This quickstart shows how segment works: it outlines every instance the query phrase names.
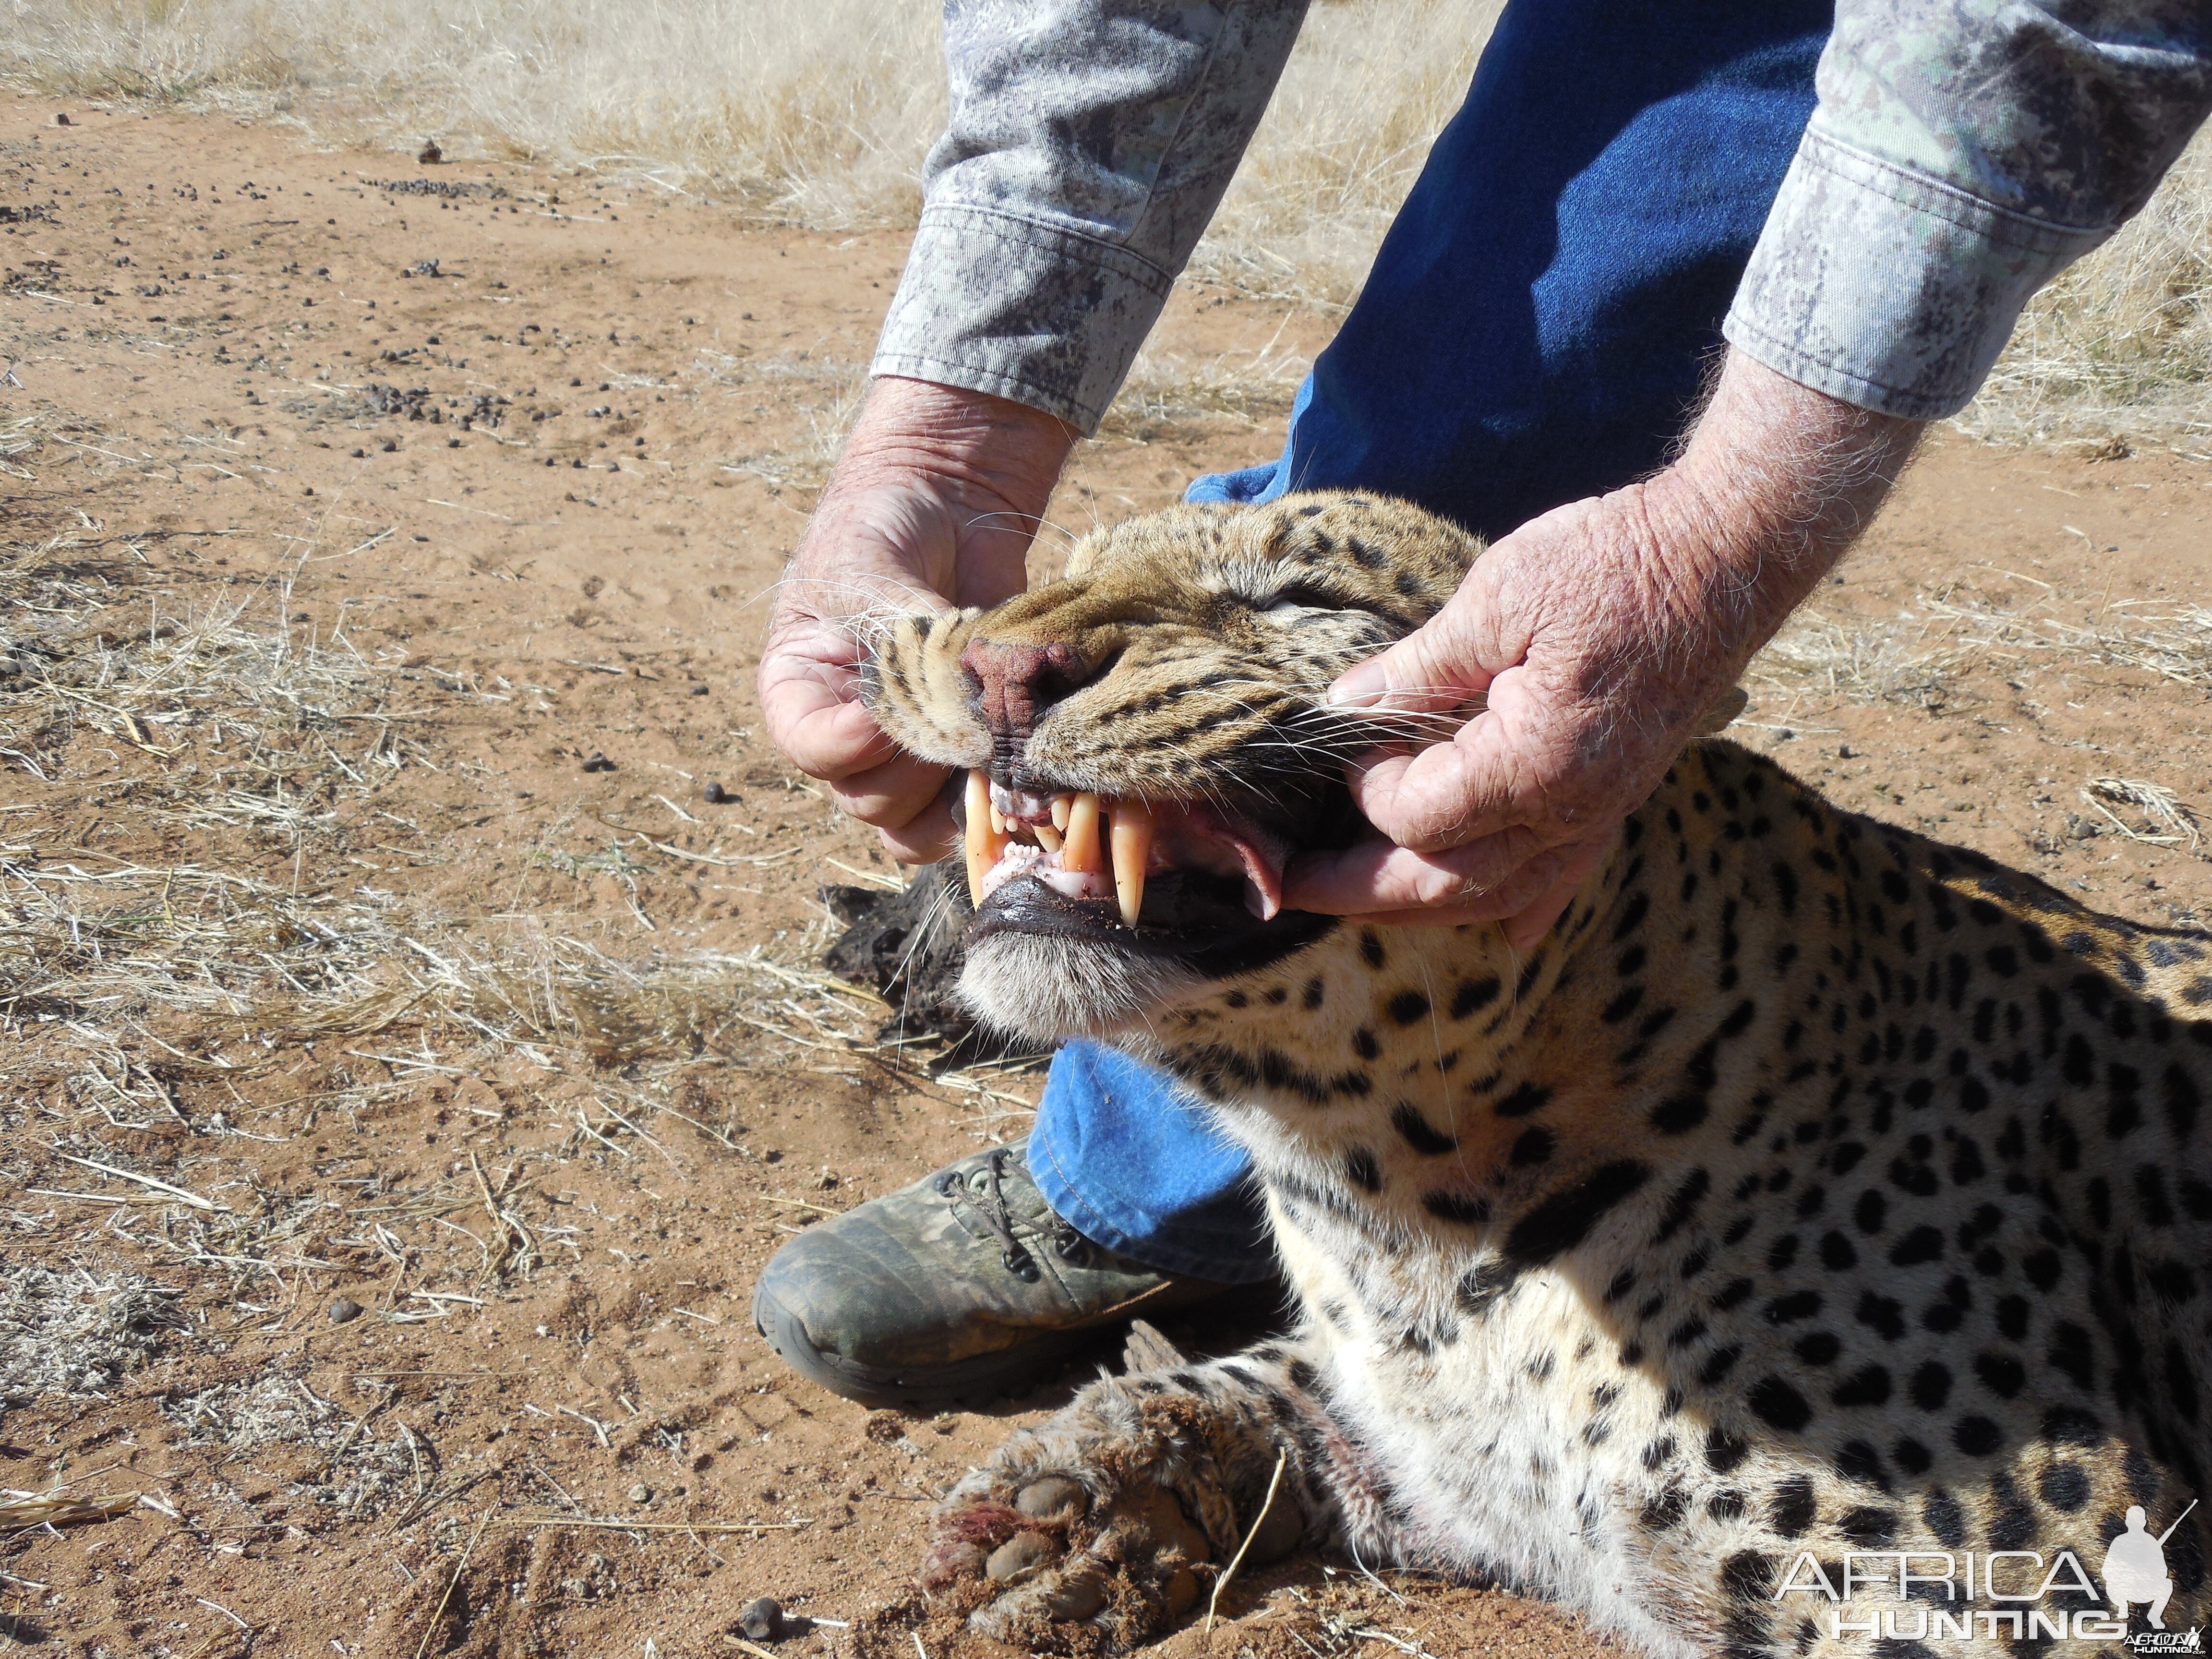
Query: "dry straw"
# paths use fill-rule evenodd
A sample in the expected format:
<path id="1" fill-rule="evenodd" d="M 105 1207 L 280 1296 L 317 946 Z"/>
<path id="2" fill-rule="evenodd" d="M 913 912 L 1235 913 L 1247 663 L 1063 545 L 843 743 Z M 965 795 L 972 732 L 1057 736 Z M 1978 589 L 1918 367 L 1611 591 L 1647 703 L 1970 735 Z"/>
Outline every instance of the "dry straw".
<path id="1" fill-rule="evenodd" d="M 102 1498 L 73 1498 L 58 1494 L 0 1497 L 0 1532 L 34 1526 L 59 1527 L 113 1519 L 137 1506 L 140 1498 L 136 1493 Z"/>

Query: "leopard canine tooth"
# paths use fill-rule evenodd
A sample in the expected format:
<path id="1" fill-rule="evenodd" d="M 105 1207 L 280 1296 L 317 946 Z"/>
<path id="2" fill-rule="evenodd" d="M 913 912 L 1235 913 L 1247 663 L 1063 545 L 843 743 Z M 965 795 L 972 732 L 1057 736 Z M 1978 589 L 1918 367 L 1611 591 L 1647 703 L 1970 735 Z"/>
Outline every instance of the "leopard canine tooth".
<path id="1" fill-rule="evenodd" d="M 1058 793 L 1052 798 L 1050 807 L 1052 825 L 1055 831 L 1064 835 L 1068 829 L 1073 801 L 1073 796 L 1066 793 Z"/>
<path id="2" fill-rule="evenodd" d="M 1109 842 L 1115 884 L 1121 916 L 1126 924 L 1135 927 L 1144 896 L 1149 855 L 1155 832 L 1155 820 L 1149 808 L 1141 801 L 1118 799 L 1113 805 Z"/>
<path id="3" fill-rule="evenodd" d="M 1100 800 L 1096 793 L 1084 792 L 1074 796 L 1064 830 L 1064 842 L 1060 856 L 1062 869 L 1085 873 L 1101 873 L 1105 867 L 1100 843 Z"/>
<path id="4" fill-rule="evenodd" d="M 972 905 L 981 907 L 984 877 L 997 863 L 1006 847 L 1006 836 L 993 828 L 996 815 L 990 805 L 990 788 L 988 776 L 982 770 L 970 769 L 966 784 L 964 851 L 967 877 Z"/>
<path id="5" fill-rule="evenodd" d="M 1049 823 L 1040 823 L 1029 826 L 1038 842 L 1048 853 L 1058 853 L 1063 845 L 1061 835 Z"/>

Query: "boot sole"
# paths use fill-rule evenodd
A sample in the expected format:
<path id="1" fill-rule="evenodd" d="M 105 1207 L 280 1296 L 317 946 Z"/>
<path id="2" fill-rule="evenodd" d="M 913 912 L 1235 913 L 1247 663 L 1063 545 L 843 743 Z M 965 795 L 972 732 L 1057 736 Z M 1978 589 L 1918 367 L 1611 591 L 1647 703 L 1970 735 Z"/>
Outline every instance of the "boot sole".
<path id="1" fill-rule="evenodd" d="M 764 1291 L 757 1290 L 751 1307 L 757 1328 L 779 1358 L 802 1376 L 830 1392 L 871 1407 L 939 1408 L 958 1405 L 976 1405 L 1023 1389 L 1087 1343 L 1100 1338 L 1111 1326 L 1088 1326 L 1042 1337 L 1018 1346 L 913 1374 L 856 1364 L 814 1345 L 800 1321 Z"/>

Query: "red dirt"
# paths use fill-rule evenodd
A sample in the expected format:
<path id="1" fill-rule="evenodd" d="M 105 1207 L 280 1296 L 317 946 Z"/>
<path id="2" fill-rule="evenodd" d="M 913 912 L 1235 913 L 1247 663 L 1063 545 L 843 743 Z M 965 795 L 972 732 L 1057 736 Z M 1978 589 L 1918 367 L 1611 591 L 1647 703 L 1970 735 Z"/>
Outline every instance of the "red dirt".
<path id="1" fill-rule="evenodd" d="M 886 865 L 764 743 L 750 686 L 769 588 L 805 519 L 814 425 L 869 343 L 902 256 L 900 235 L 830 236 L 744 223 L 719 209 L 509 167 L 419 167 L 210 119 L 71 108 L 23 99 L 0 109 L 0 200 L 54 206 L 0 234 L 9 416 L 36 415 L 47 441 L 4 478 L 7 543 L 74 536 L 70 553 L 153 595 L 249 598 L 287 574 L 299 629 L 404 661 L 416 763 L 330 797 L 331 826 L 296 849 L 245 830 L 188 829 L 132 803 L 126 785 L 164 748 L 86 725 L 0 776 L 0 825 L 40 825 L 42 859 L 206 864 L 313 893 L 370 884 L 462 937 L 532 920 L 625 959 L 681 948 L 811 958 L 827 933 L 814 888 Z M 328 1200 L 296 1234 L 212 1263 L 157 1244 L 207 1212 L 12 1193 L 2 1212 L 9 1263 L 135 1269 L 179 1293 L 149 1364 L 104 1390 L 38 1398 L 0 1418 L 0 1486 L 156 1497 L 118 1520 L 0 1537 L 0 1629 L 81 1654 L 734 1654 L 738 1610 L 758 1594 L 857 1628 L 818 1630 L 788 1652 L 905 1651 L 919 1532 L 931 1497 L 1066 1385 L 987 1413 L 872 1419 L 782 1370 L 745 1316 L 753 1275 L 789 1233 L 979 1145 L 985 1102 L 847 1044 L 738 1032 L 719 1050 L 636 1048 L 609 1066 L 572 1048 L 476 1044 L 456 1028 L 315 1036 L 258 1022 L 149 1016 L 158 1044 L 133 1041 L 174 1111 L 104 1113 L 61 1021 L 18 1023 L 0 1121 L 10 1185 L 124 1198 L 145 1191 L 62 1157 L 125 1164 L 247 1215 Z M 1759 686 L 1745 733 L 1852 806 L 1954 838 L 2142 920 L 2212 910 L 2212 865 L 2189 846 L 2079 836 L 2090 778 L 2149 779 L 2204 800 L 2207 689 L 2081 653 L 1983 653 L 1884 698 L 1830 692 L 1825 668 Z M 1926 597 L 1971 599 L 2110 623 L 2122 599 L 2209 605 L 2212 469 L 2166 453 L 2114 459 L 1986 449 L 1939 440 L 1821 607 L 1846 625 L 1923 650 L 1945 630 Z M 1578 1625 L 1528 1601 L 1303 1559 L 1237 1582 L 1211 1642 L 1187 1628 L 1161 1654 L 1389 1654 L 1373 1628 L 1436 1654 L 1585 1652 Z M 1081 451 L 1055 513 L 1076 526 L 1167 504 L 1193 472 L 1273 453 L 1280 425 L 1204 416 L 1131 428 Z M 180 1401 L 270 1379 L 313 1400 L 322 1438 L 201 1443 Z M 1180 296 L 1165 337 L 1189 353 L 1257 349 L 1285 322 L 1282 308 L 1211 291 Z M 475 1159 L 532 1230 L 576 1229 L 527 1273 L 485 1273 Z M 347 1515 L 348 1443 L 384 1448 L 391 1490 Z M 369 381 L 428 388 L 438 423 L 359 412 Z M 500 188 L 446 204 L 363 183 L 416 177 Z M 659 1532 L 526 1524 L 548 1516 L 636 1518 Z M 650 1097 L 649 1142 L 608 1114 Z M 343 1296 L 370 1314 L 332 1325 L 325 1310 Z M 458 428 L 480 394 L 503 420 Z M 1292 314 L 1285 343 L 1325 331 Z"/>

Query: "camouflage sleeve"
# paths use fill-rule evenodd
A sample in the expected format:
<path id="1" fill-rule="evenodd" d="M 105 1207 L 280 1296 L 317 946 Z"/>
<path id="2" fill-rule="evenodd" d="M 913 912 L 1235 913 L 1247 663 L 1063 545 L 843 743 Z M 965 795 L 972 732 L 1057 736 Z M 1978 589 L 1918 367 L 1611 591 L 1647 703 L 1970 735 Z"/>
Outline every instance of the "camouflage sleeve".
<path id="1" fill-rule="evenodd" d="M 1939 419 L 1962 409 L 1978 388 L 2031 295 L 2138 211 L 2212 106 L 2212 4 L 2206 0 L 1838 0 L 1835 31 L 1819 66 L 1817 108 L 1750 262 L 1723 331 L 1736 347 L 1797 381 L 1862 407 L 1913 419 Z"/>
<path id="2" fill-rule="evenodd" d="M 925 204 L 915 240 L 879 341 L 872 371 L 989 392 L 1048 411 L 1087 432 L 1097 426 L 1227 185 L 1276 84 L 1305 12 L 1305 0 L 945 0 L 945 51 L 952 95 L 950 124 L 925 163 Z"/>

